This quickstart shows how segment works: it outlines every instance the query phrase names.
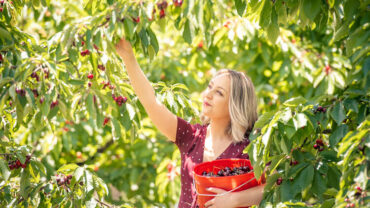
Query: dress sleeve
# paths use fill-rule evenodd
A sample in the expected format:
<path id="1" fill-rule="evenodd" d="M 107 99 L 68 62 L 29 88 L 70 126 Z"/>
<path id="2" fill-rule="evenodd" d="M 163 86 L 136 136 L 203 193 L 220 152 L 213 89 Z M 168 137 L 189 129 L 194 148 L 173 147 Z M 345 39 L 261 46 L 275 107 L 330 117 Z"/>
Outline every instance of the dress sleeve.
<path id="1" fill-rule="evenodd" d="M 193 125 L 183 119 L 179 117 L 177 117 L 177 128 L 175 144 L 177 145 L 180 151 L 180 152 L 184 152 L 188 153 L 190 149 L 195 143 L 195 141 L 201 130 L 201 125 L 197 124 Z"/>

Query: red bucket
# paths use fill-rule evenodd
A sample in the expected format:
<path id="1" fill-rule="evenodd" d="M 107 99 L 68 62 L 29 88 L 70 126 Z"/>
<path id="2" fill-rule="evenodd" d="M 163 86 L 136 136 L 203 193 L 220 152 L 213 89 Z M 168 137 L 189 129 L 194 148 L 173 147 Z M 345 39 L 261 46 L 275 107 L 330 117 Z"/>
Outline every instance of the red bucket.
<path id="1" fill-rule="evenodd" d="M 213 177 L 207 176 L 202 176 L 203 171 L 212 172 L 216 175 L 218 171 L 223 169 L 227 167 L 231 168 L 244 166 L 248 166 L 252 171 L 253 169 L 249 160 L 245 159 L 221 159 L 202 163 L 195 166 L 193 171 L 194 177 L 194 182 L 196 187 L 198 204 L 200 208 L 204 208 L 204 204 L 208 201 L 212 199 L 216 194 L 212 192 L 207 191 L 206 188 L 213 187 L 219 188 L 228 191 L 237 192 L 242 191 L 255 186 L 259 185 L 258 181 L 255 179 L 253 171 L 240 175 L 232 176 Z"/>

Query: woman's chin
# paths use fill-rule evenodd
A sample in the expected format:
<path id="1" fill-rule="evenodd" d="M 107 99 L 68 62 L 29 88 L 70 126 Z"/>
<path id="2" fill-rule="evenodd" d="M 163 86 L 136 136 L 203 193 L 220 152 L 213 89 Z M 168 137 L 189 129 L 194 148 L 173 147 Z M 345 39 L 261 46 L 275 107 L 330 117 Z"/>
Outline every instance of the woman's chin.
<path id="1" fill-rule="evenodd" d="M 211 115 L 211 114 L 208 110 L 204 110 L 203 108 L 202 115 L 203 115 L 207 117 L 210 117 Z"/>

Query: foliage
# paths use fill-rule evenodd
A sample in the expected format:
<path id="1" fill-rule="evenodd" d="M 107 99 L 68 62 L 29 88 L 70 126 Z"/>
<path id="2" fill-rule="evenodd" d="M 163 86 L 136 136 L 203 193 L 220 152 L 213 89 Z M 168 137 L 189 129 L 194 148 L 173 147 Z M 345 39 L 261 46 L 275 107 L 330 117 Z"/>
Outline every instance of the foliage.
<path id="1" fill-rule="evenodd" d="M 259 111 L 261 115 L 250 138 L 252 142 L 247 148 L 257 176 L 267 167 L 267 182 L 262 206 L 288 206 L 343 207 L 354 203 L 359 207 L 368 203 L 369 115 L 369 1 L 337 0 L 286 0 L 212 1 L 206 0 L 184 1 L 171 1 L 165 6 L 164 1 L 68 1 L 42 1 L 4 0 L 0 17 L 0 116 L 1 157 L 0 194 L 2 206 L 24 206 L 49 207 L 58 204 L 67 207 L 84 205 L 89 207 L 119 205 L 125 207 L 174 206 L 179 196 L 179 154 L 153 126 L 131 87 L 122 63 L 113 46 L 122 37 L 129 39 L 134 46 L 141 67 L 153 84 L 158 97 L 174 114 L 197 123 L 200 109 L 199 94 L 217 68 L 231 68 L 246 72 L 253 80 L 259 99 Z M 25 168 L 10 169 L 8 162 L 26 164 L 27 156 L 31 159 Z M 59 185 L 61 178 L 72 176 L 69 184 Z M 322 140 L 322 146 L 314 147 L 318 139 Z M 275 183 L 279 178 L 283 179 L 279 186 Z"/>

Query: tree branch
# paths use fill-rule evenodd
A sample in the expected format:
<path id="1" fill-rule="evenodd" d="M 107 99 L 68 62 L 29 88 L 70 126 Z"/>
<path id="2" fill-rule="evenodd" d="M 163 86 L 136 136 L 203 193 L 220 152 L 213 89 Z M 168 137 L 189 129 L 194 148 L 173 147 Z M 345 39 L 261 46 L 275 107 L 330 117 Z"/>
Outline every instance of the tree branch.
<path id="1" fill-rule="evenodd" d="M 97 155 L 97 154 L 102 153 L 114 143 L 113 139 L 112 139 L 108 141 L 103 147 L 99 148 L 95 154 L 84 161 L 82 162 L 77 163 L 77 165 L 81 166 L 85 164 L 87 162 L 95 159 Z"/>

